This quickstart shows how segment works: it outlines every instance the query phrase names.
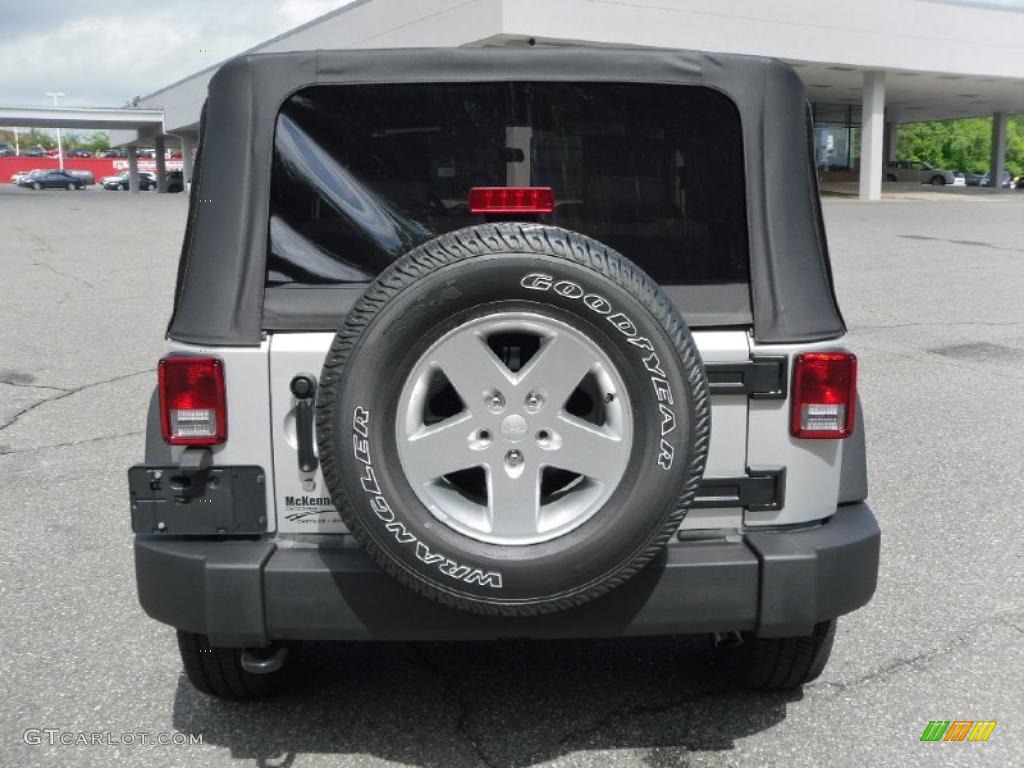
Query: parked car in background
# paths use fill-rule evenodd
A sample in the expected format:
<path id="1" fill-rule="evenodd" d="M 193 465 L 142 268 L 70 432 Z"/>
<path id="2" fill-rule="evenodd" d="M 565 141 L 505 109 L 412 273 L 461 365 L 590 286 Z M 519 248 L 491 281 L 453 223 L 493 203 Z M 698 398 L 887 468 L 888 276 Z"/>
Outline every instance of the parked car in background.
<path id="1" fill-rule="evenodd" d="M 1003 188 L 1013 189 L 1014 185 L 1012 177 L 1009 171 L 1004 171 L 1001 186 Z M 983 174 L 980 184 L 983 187 L 989 187 L 993 186 L 990 177 L 990 171 Z"/>
<path id="2" fill-rule="evenodd" d="M 26 149 L 22 154 L 23 156 L 32 157 L 42 157 L 46 156 L 46 151 L 40 146 L 37 146 Z"/>
<path id="3" fill-rule="evenodd" d="M 980 186 L 985 174 L 981 172 L 973 172 L 969 171 L 964 173 L 967 186 Z"/>
<path id="4" fill-rule="evenodd" d="M 130 189 L 129 174 L 126 172 L 115 176 L 105 177 L 102 181 L 102 188 L 113 191 L 124 191 Z M 147 172 L 138 172 L 140 190 L 146 191 L 157 188 L 157 181 L 154 175 Z"/>
<path id="5" fill-rule="evenodd" d="M 87 150 L 78 148 L 63 151 L 66 158 L 91 158 L 92 154 Z"/>
<path id="6" fill-rule="evenodd" d="M 97 156 L 103 158 L 123 158 L 127 157 L 127 150 L 123 149 L 107 149 L 99 152 Z"/>
<path id="7" fill-rule="evenodd" d="M 68 174 L 83 181 L 87 185 L 95 185 L 95 177 L 91 170 L 73 169 L 66 169 Z"/>
<path id="8" fill-rule="evenodd" d="M 16 152 L 12 146 L 6 143 L 0 143 L 0 157 L 15 156 Z"/>
<path id="9" fill-rule="evenodd" d="M 21 179 L 32 174 L 41 173 L 43 169 L 33 169 L 26 171 L 18 171 L 11 175 L 10 180 L 11 183 L 16 185 L 20 179 Z"/>
<path id="10" fill-rule="evenodd" d="M 890 161 L 886 166 L 886 180 L 891 181 L 927 183 L 935 186 L 950 185 L 954 184 L 954 175 L 952 171 L 936 168 L 927 163 L 922 163 L 906 161 Z"/>
<path id="11" fill-rule="evenodd" d="M 18 187 L 29 188 L 36 190 L 61 188 L 71 190 L 83 190 L 86 185 L 82 179 L 77 178 L 62 170 L 55 169 L 35 172 L 20 179 L 17 183 Z"/>
<path id="12" fill-rule="evenodd" d="M 167 192 L 177 193 L 185 190 L 183 171 L 168 171 L 165 175 L 165 187 Z"/>
<path id="13" fill-rule="evenodd" d="M 966 176 L 964 172 L 956 171 L 958 172 L 954 172 L 954 176 L 952 186 L 959 187 L 966 187 Z"/>

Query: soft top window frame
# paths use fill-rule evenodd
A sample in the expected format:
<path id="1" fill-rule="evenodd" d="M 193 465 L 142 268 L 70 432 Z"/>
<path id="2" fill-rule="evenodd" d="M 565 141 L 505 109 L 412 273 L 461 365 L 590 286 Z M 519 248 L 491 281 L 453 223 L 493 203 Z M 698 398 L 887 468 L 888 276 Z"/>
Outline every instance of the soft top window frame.
<path id="1" fill-rule="evenodd" d="M 761 343 L 814 341 L 839 337 L 846 331 L 834 299 L 827 255 L 817 229 L 820 206 L 808 174 L 794 172 L 807 162 L 803 85 L 790 67 L 780 62 L 761 58 L 674 51 L 572 47 L 568 48 L 410 49 L 379 51 L 318 51 L 242 56 L 225 64 L 210 81 L 204 137 L 204 170 L 190 201 L 191 232 L 183 250 L 182 286 L 167 335 L 182 342 L 215 345 L 259 345 L 264 331 L 264 289 L 274 124 L 280 107 L 289 96 L 307 86 L 328 84 L 537 80 L 696 84 L 720 90 L 735 103 L 740 113 L 744 148 L 753 327 L 754 337 Z M 213 201 L 198 206 L 197 199 Z"/>

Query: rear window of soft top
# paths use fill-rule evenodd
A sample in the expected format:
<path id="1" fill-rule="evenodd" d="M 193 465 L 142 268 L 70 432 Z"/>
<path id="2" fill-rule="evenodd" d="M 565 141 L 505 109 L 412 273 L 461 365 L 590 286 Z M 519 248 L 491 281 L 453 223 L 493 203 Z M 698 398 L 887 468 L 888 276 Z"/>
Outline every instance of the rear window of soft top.
<path id="1" fill-rule="evenodd" d="M 316 86 L 307 88 L 287 99 L 276 121 L 267 278 L 269 286 L 320 286 L 367 282 L 405 252 L 439 234 L 488 220 L 468 211 L 467 195 L 473 187 L 550 186 L 556 199 L 554 212 L 531 217 L 535 220 L 584 233 L 622 252 L 664 285 L 705 285 L 749 282 L 745 190 L 740 119 L 734 104 L 721 93 L 705 87 L 647 84 L 530 82 L 478 82 Z"/>

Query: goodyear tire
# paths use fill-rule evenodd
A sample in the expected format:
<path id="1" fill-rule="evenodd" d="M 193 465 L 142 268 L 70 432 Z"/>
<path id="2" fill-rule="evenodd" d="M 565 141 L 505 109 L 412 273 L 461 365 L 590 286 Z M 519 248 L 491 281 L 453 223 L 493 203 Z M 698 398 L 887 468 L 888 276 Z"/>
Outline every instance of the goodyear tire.
<path id="1" fill-rule="evenodd" d="M 676 309 L 648 276 L 620 254 L 582 235 L 538 224 L 478 225 L 439 237 L 408 253 L 377 278 L 352 310 L 334 340 L 321 375 L 317 409 L 318 447 L 327 488 L 349 529 L 382 568 L 413 590 L 450 606 L 485 614 L 530 615 L 577 606 L 607 592 L 642 570 L 676 531 L 696 493 L 706 458 L 710 429 L 707 381 L 690 332 Z"/>

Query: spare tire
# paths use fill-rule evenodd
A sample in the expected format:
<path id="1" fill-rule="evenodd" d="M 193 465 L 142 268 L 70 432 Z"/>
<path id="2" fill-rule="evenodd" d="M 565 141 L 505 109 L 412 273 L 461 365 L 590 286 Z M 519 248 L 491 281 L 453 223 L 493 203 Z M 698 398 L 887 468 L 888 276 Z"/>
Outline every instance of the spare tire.
<path id="1" fill-rule="evenodd" d="M 705 463 L 711 427 L 707 380 L 690 332 L 671 302 L 641 269 L 613 250 L 580 234 L 537 224 L 479 225 L 437 237 L 403 256 L 371 284 L 336 335 L 322 370 L 317 409 L 318 446 L 327 487 L 346 525 L 383 569 L 415 591 L 448 605 L 484 614 L 531 615 L 577 606 L 625 582 L 653 558 L 676 531 L 694 497 Z"/>

